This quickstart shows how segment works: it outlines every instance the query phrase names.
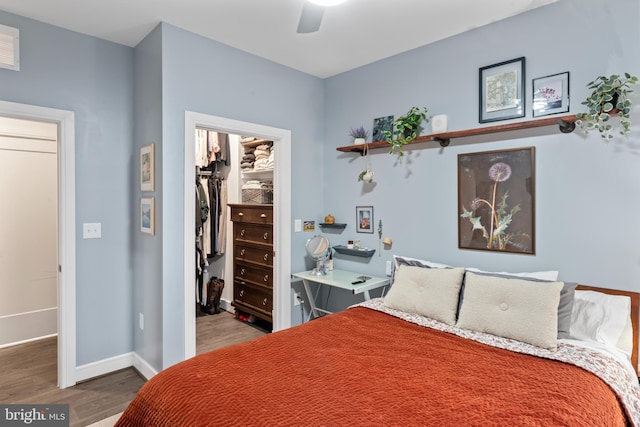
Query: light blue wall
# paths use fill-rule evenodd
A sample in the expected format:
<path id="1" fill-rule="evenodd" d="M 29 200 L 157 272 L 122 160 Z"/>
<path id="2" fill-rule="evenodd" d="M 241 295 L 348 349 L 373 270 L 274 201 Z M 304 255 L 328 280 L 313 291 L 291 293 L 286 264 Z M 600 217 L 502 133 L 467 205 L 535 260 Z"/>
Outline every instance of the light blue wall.
<path id="1" fill-rule="evenodd" d="M 162 32 L 158 27 L 134 48 L 134 63 L 135 149 L 132 156 L 135 196 L 131 201 L 134 211 L 138 212 L 141 196 L 154 197 L 156 205 L 155 218 L 155 235 L 143 234 L 136 230 L 133 234 L 134 247 L 133 260 L 134 271 L 133 290 L 133 312 L 134 350 L 150 365 L 159 370 L 162 365 L 162 268 L 162 238 L 163 234 L 162 195 L 163 184 L 161 166 L 163 157 L 162 142 Z M 141 193 L 137 180 L 140 172 L 139 161 L 139 148 L 149 144 L 154 144 L 156 177 L 154 191 Z M 139 328 L 139 313 L 144 314 L 144 331 Z"/>
<path id="2" fill-rule="evenodd" d="M 184 114 L 186 110 L 292 130 L 292 217 L 321 221 L 327 212 L 350 225 L 341 233 L 328 233 L 334 245 L 358 237 L 367 246 L 377 248 L 377 235 L 355 234 L 355 205 L 374 205 L 376 222 L 383 219 L 384 235 L 392 237 L 395 245 L 368 260 L 335 259 L 336 267 L 383 275 L 385 262 L 396 252 L 454 264 L 512 271 L 558 269 L 562 279 L 637 290 L 640 273 L 640 232 L 634 221 L 640 209 L 640 151 L 638 109 L 634 110 L 636 120 L 630 140 L 605 144 L 596 136 L 548 134 L 481 143 L 457 140 L 444 150 L 434 145 L 408 152 L 402 165 L 383 151 L 373 153 L 376 185 L 368 189 L 356 181 L 362 160 L 355 155 L 338 153 L 335 147 L 349 144 L 348 128 L 362 124 L 369 128 L 374 117 L 405 112 L 411 105 L 427 105 L 432 114 L 448 114 L 450 130 L 477 127 L 478 67 L 522 56 L 527 58 L 527 118 L 531 118 L 530 104 L 531 78 L 571 71 L 572 114 L 579 111 L 579 101 L 588 94 L 583 85 L 598 74 L 629 71 L 640 74 L 639 0 L 590 1 L 562 0 L 555 4 L 402 54 L 323 81 L 163 23 L 134 50 L 0 11 L 0 24 L 21 28 L 22 71 L 0 70 L 0 99 L 75 111 L 76 116 L 77 288 L 77 360 L 80 365 L 135 350 L 157 370 L 181 360 L 184 353 L 183 271 L 182 263 Z M 457 245 L 457 153 L 536 145 L 537 177 L 537 256 L 458 250 Z M 139 234 L 138 150 L 142 145 L 156 143 L 156 192 L 157 213 L 155 237 Z M 309 233 L 292 233 L 292 271 L 307 269 L 302 250 Z M 102 222 L 103 239 L 81 240 L 82 222 Z M 328 305 L 342 307 L 359 299 L 335 291 Z M 137 312 L 145 312 L 145 331 L 138 330 Z M 593 60 L 596 48 L 604 51 L 603 59 Z M 292 311 L 292 324 L 299 323 L 298 311 Z M 607 31 L 596 31 L 590 22 Z"/>
<path id="3" fill-rule="evenodd" d="M 424 149 L 409 150 L 402 165 L 383 150 L 375 151 L 372 158 L 376 184 L 371 189 L 356 181 L 362 160 L 355 154 L 339 153 L 335 147 L 351 144 L 348 129 L 362 124 L 371 130 L 373 118 L 388 115 L 398 116 L 414 105 L 427 106 L 430 114 L 448 114 L 450 131 L 478 127 L 478 68 L 518 57 L 526 56 L 526 118 L 531 119 L 531 79 L 567 71 L 571 73 L 571 113 L 581 112 L 580 103 L 587 95 L 585 84 L 600 74 L 630 72 L 640 74 L 639 0 L 588 1 L 562 0 L 556 3 L 330 78 L 326 80 L 326 126 L 324 212 L 332 212 L 338 222 L 348 222 L 347 230 L 331 239 L 333 244 L 344 243 L 351 238 L 359 238 L 365 246 L 378 248 L 377 234 L 355 234 L 355 205 L 373 205 L 375 225 L 382 218 L 384 235 L 393 238 L 393 247 L 365 261 L 341 258 L 334 261 L 336 267 L 383 275 L 385 261 L 392 259 L 392 254 L 402 254 L 453 264 L 505 271 L 559 270 L 561 279 L 631 290 L 640 289 L 640 228 L 636 226 L 640 203 L 640 108 L 634 108 L 635 125 L 629 139 L 606 144 L 596 133 L 585 137 L 580 131 L 566 136 L 551 129 L 551 134 L 495 141 L 453 140 L 450 147 L 442 149 L 435 143 L 423 144 Z M 536 256 L 461 250 L 457 248 L 457 154 L 526 146 L 536 146 Z M 334 292 L 330 305 L 337 307 L 355 301 L 347 295 Z"/>
<path id="4" fill-rule="evenodd" d="M 246 53 L 167 24 L 161 24 L 162 32 L 163 131 L 162 162 L 163 200 L 162 204 L 163 250 L 162 274 L 163 278 L 163 367 L 184 359 L 184 268 L 183 264 L 184 120 L 185 110 L 290 130 L 292 137 L 292 196 L 292 218 L 314 218 L 322 209 L 322 199 L 318 183 L 322 183 L 324 102 L 324 88 L 322 80 Z M 301 233 L 292 233 L 292 271 L 304 270 L 304 248 L 305 236 Z"/>
<path id="5" fill-rule="evenodd" d="M 129 352 L 132 348 L 131 247 L 131 234 L 134 230 L 135 209 L 132 205 L 133 87 L 133 52 L 130 48 L 86 36 L 0 11 L 0 24 L 20 28 L 21 68 L 19 72 L 0 69 L 0 100 L 75 111 L 76 183 L 76 229 L 77 362 L 80 365 Z M 85 221 L 102 223 L 102 239 L 82 240 L 82 225 Z M 38 262 L 37 248 L 34 248 L 34 262 Z"/>

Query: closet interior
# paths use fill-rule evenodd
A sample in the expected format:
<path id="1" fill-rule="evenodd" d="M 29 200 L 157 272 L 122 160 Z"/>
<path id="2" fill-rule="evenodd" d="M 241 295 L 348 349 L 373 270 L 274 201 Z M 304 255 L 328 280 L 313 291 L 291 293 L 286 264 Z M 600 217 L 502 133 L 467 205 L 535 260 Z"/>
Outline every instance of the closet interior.
<path id="1" fill-rule="evenodd" d="M 196 133 L 196 204 L 195 208 L 196 224 L 195 236 L 196 266 L 195 302 L 197 317 L 220 313 L 223 309 L 232 312 L 238 320 L 250 323 L 268 331 L 272 330 L 273 262 L 273 187 L 274 153 L 273 141 L 260 138 L 226 134 L 213 130 L 197 128 Z"/>

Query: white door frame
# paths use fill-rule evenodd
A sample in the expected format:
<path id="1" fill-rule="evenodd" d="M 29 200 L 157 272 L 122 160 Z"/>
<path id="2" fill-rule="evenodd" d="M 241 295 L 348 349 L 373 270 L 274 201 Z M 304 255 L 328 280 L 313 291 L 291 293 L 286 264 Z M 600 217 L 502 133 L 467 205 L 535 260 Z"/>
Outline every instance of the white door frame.
<path id="1" fill-rule="evenodd" d="M 195 133 L 198 126 L 226 133 L 247 136 L 254 136 L 274 140 L 276 148 L 274 161 L 277 166 L 274 171 L 274 255 L 273 308 L 273 332 L 291 327 L 290 290 L 291 258 L 291 132 L 288 130 L 276 128 L 209 115 L 186 111 L 185 119 L 184 216 L 184 243 L 185 323 L 185 360 L 196 355 L 196 345 L 194 288 L 196 279 L 195 269 L 190 267 L 195 265 L 194 239 L 193 232 L 195 228 L 195 195 L 193 190 L 195 159 Z"/>
<path id="2" fill-rule="evenodd" d="M 0 115 L 8 117 L 57 123 L 58 129 L 58 248 L 58 387 L 65 388 L 76 385 L 76 248 L 75 207 L 75 123 L 74 112 L 70 111 L 10 102 L 0 101 Z"/>

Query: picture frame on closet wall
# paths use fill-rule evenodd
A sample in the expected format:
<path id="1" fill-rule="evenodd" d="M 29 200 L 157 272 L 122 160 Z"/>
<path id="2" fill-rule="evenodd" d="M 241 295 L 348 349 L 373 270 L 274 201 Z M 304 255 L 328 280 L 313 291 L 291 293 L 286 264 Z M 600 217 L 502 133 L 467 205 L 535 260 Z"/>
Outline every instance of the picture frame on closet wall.
<path id="1" fill-rule="evenodd" d="M 155 230 L 155 205 L 153 197 L 148 198 L 142 197 L 140 200 L 140 232 L 153 235 Z"/>
<path id="2" fill-rule="evenodd" d="M 154 144 L 150 144 L 145 146 L 141 147 L 140 152 L 140 183 L 141 191 L 148 191 L 153 192 L 154 190 L 155 175 L 154 170 L 155 170 L 154 151 Z"/>

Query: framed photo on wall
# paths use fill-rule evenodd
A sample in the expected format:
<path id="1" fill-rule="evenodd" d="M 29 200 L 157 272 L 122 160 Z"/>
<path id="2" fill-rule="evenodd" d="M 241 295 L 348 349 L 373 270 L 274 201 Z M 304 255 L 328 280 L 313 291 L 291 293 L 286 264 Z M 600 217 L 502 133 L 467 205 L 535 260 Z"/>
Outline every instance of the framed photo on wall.
<path id="1" fill-rule="evenodd" d="M 525 117 L 525 57 L 515 59 L 480 68 L 479 73 L 479 122 L 483 123 L 521 117 Z"/>
<path id="2" fill-rule="evenodd" d="M 154 161 L 155 163 L 154 154 L 154 144 L 151 144 L 141 147 L 140 152 L 140 183 L 141 191 L 154 191 Z"/>
<path id="3" fill-rule="evenodd" d="M 153 197 L 149 198 L 144 197 L 140 199 L 140 231 L 144 233 L 153 235 L 155 231 L 155 205 Z"/>
<path id="4" fill-rule="evenodd" d="M 532 84 L 533 93 L 532 97 L 533 117 L 537 117 L 547 115 L 559 113 L 568 112 L 570 108 L 569 103 L 569 72 L 565 72 L 549 76 L 533 79 Z"/>
<path id="5" fill-rule="evenodd" d="M 356 206 L 356 220 L 357 226 L 356 228 L 358 233 L 374 233 L 373 216 L 373 206 Z"/>
<path id="6" fill-rule="evenodd" d="M 384 131 L 393 131 L 393 127 L 394 115 L 376 118 L 375 117 L 373 124 L 372 142 L 381 141 L 385 141 Z"/>
<path id="7" fill-rule="evenodd" d="M 462 249 L 471 249 L 528 254 L 535 254 L 535 182 L 534 147 L 512 149 L 464 154 L 458 154 L 458 247 Z"/>

